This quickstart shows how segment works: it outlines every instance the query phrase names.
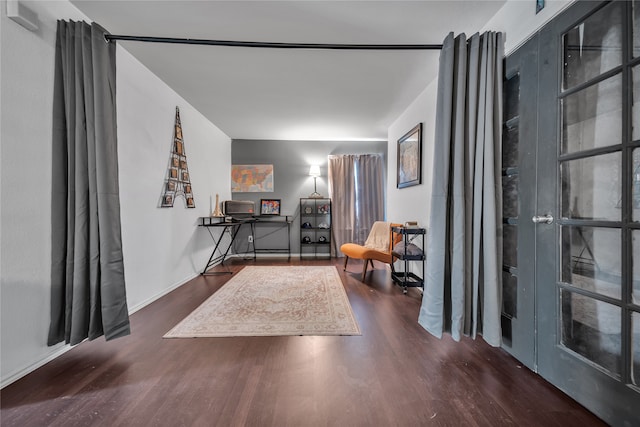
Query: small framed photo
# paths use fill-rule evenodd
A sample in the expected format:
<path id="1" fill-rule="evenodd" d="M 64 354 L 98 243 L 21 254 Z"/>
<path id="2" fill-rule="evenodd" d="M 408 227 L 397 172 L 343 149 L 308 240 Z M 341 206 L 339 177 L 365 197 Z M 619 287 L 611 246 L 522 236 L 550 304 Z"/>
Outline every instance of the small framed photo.
<path id="1" fill-rule="evenodd" d="M 281 209 L 281 199 L 261 199 L 260 208 L 260 215 L 280 215 Z"/>
<path id="2" fill-rule="evenodd" d="M 179 165 L 179 159 L 177 157 L 173 157 L 172 160 L 172 167 L 177 168 Z"/>
<path id="3" fill-rule="evenodd" d="M 190 184 L 186 184 L 184 187 L 184 192 L 187 194 L 191 194 L 192 192 L 191 186 Z"/>
<path id="4" fill-rule="evenodd" d="M 178 175 L 178 170 L 175 168 L 171 168 L 169 172 L 169 174 L 170 178 L 177 179 Z"/>
<path id="5" fill-rule="evenodd" d="M 182 139 L 182 130 L 180 126 L 176 126 L 175 129 L 175 135 L 177 139 Z"/>
<path id="6" fill-rule="evenodd" d="M 164 195 L 161 206 L 164 207 L 172 207 L 173 205 L 173 195 Z"/>
<path id="7" fill-rule="evenodd" d="M 183 171 L 182 174 L 182 181 L 189 181 L 189 174 L 185 171 Z"/>
<path id="8" fill-rule="evenodd" d="M 167 183 L 166 190 L 170 192 L 174 192 L 176 189 L 176 182 L 174 181 L 169 180 Z"/>
<path id="9" fill-rule="evenodd" d="M 186 199 L 188 209 L 189 208 L 195 208 L 195 205 L 193 197 L 187 197 Z"/>
<path id="10" fill-rule="evenodd" d="M 181 160 L 180 163 L 180 168 L 182 169 L 186 169 L 187 167 L 187 165 L 186 160 Z"/>
<path id="11" fill-rule="evenodd" d="M 179 141 L 175 141 L 175 152 L 180 155 L 184 154 L 183 153 L 183 143 Z"/>

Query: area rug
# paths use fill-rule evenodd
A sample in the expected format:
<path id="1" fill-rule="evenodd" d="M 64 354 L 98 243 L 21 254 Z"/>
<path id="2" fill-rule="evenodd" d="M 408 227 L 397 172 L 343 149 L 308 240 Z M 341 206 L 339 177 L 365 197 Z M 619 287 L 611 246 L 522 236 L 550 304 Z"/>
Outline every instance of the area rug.
<path id="1" fill-rule="evenodd" d="M 164 336 L 168 338 L 251 336 L 317 335 L 361 335 L 359 327 L 356 321 L 339 275 L 335 267 L 323 266 L 247 266 L 239 272 L 201 305 Z"/>

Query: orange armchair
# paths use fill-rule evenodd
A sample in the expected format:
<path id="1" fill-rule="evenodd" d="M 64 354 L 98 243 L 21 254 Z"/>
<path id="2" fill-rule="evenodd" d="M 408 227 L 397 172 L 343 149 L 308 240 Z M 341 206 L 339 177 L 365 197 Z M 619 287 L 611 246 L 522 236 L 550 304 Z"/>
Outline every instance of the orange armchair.
<path id="1" fill-rule="evenodd" d="M 402 235 L 392 231 L 392 227 L 396 226 L 401 226 L 401 224 L 382 222 L 382 221 L 375 222 L 365 243 L 365 245 L 361 245 L 353 243 L 345 243 L 340 248 L 341 252 L 345 255 L 345 261 L 343 270 L 346 271 L 347 265 L 349 258 L 362 259 L 364 262 L 361 280 L 364 281 L 369 263 L 374 267 L 373 259 L 390 265 L 393 272 L 393 262 L 396 260 L 392 253 L 393 246 L 402 240 Z"/>

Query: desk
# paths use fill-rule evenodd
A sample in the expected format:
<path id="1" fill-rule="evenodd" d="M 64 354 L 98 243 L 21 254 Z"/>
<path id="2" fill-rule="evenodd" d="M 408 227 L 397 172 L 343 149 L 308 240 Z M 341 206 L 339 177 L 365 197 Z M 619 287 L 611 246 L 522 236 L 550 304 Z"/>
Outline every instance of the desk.
<path id="1" fill-rule="evenodd" d="M 239 230 L 241 225 L 252 221 L 240 221 L 232 222 L 226 221 L 222 218 L 214 217 L 201 217 L 199 226 L 205 227 L 206 228 L 215 244 L 214 248 L 208 261 L 200 275 L 231 274 L 233 273 L 229 270 L 225 271 L 207 273 L 207 270 L 213 266 L 219 261 L 222 266 L 226 258 Z M 226 232 L 230 233 L 231 238 L 224 252 L 220 249 L 220 245 Z M 223 228 L 217 239 L 214 235 L 211 230 L 212 227 L 217 228 Z M 215 252 L 219 252 L 218 256 Z"/>
<path id="2" fill-rule="evenodd" d="M 293 221 L 293 215 L 266 215 L 264 216 L 254 216 L 251 222 L 251 232 L 253 240 L 253 244 L 254 260 L 256 253 L 287 253 L 290 259 L 291 253 L 291 247 L 290 228 Z M 287 248 L 258 248 L 255 246 L 256 238 L 255 233 L 256 227 L 260 224 L 279 224 L 287 227 Z"/>

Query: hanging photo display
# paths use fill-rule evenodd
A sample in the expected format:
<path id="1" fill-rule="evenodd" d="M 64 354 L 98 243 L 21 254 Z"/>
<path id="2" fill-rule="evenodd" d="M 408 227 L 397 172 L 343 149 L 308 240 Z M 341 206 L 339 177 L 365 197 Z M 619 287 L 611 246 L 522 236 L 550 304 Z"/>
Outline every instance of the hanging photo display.
<path id="1" fill-rule="evenodd" d="M 163 193 L 161 196 L 160 207 L 173 207 L 176 197 L 181 196 L 185 198 L 185 206 L 188 208 L 195 208 L 195 203 L 192 190 L 184 145 L 180 116 L 178 107 L 176 107 L 176 111 L 172 147 L 169 160 Z"/>

